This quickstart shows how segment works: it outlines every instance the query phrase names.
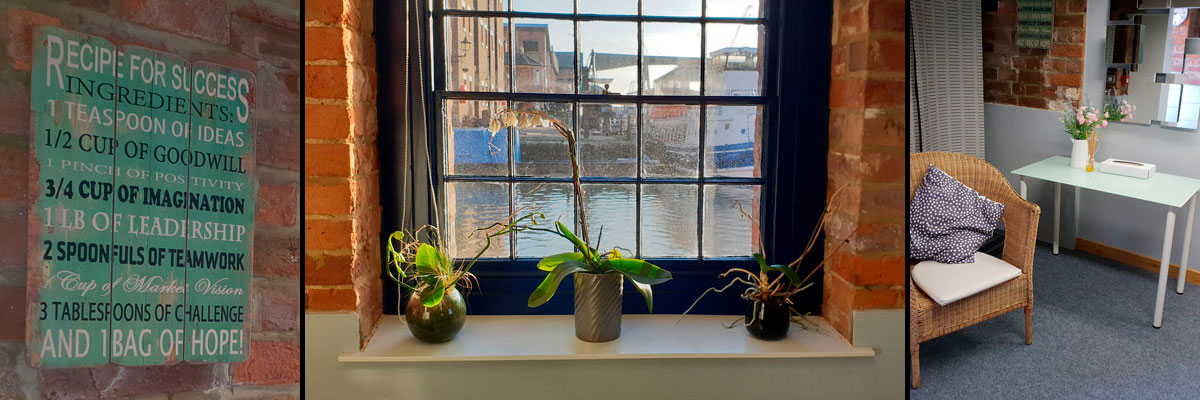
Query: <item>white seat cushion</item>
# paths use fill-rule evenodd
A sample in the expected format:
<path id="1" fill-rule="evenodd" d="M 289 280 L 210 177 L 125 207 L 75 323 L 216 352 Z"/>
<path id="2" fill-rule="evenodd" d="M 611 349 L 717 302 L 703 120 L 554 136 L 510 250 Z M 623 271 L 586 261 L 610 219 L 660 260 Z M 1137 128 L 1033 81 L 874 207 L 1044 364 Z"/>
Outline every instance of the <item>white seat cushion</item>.
<path id="1" fill-rule="evenodd" d="M 923 261 L 914 266 L 911 272 L 912 279 L 926 294 L 940 305 L 943 306 L 978 293 L 1022 275 L 1021 270 L 1002 260 L 978 251 L 974 263 L 958 264 L 947 264 L 935 261 Z"/>

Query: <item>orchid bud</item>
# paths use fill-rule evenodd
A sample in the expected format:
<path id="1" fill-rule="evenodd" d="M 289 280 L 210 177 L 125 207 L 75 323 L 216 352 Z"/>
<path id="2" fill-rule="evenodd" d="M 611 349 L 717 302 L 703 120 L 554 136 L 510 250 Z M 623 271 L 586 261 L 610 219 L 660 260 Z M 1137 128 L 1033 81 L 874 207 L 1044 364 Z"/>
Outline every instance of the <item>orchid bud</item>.
<path id="1" fill-rule="evenodd" d="M 512 111 L 508 111 L 501 115 L 503 120 L 504 125 L 510 127 L 514 127 L 519 124 L 518 115 Z"/>
<path id="2" fill-rule="evenodd" d="M 492 119 L 488 125 L 487 129 L 493 136 L 502 129 L 500 121 L 496 119 Z"/>

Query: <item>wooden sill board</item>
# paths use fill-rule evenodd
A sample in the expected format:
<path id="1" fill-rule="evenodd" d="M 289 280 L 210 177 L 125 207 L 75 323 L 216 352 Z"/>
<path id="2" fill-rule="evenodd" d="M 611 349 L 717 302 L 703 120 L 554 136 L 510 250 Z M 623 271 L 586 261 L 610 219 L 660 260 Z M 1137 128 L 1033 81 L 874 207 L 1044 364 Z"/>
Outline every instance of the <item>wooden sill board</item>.
<path id="1" fill-rule="evenodd" d="M 574 336 L 573 315 L 541 315 L 469 316 L 463 329 L 453 341 L 440 344 L 426 344 L 415 339 L 397 316 L 385 315 L 364 351 L 353 353 L 341 353 L 339 362 L 393 362 L 406 363 L 484 361 L 658 359 L 792 358 L 823 358 L 874 357 L 874 349 L 854 347 L 844 339 L 821 317 L 809 317 L 817 326 L 817 330 L 804 330 L 797 324 L 792 324 L 788 336 L 780 341 L 763 341 L 752 338 L 744 328 L 725 329 L 721 324 L 733 321 L 737 316 L 688 315 L 677 325 L 678 315 L 623 315 L 622 337 L 608 343 L 592 343 L 581 341 Z"/>
<path id="2" fill-rule="evenodd" d="M 1085 238 L 1076 238 L 1076 250 L 1092 254 L 1101 257 L 1106 258 L 1143 269 L 1157 274 L 1159 271 L 1161 260 L 1099 243 Z M 1200 272 L 1193 270 L 1189 270 L 1185 280 L 1192 285 L 1200 285 Z M 1169 268 L 1169 278 L 1173 279 L 1177 279 L 1179 271 L 1179 265 L 1175 264 L 1171 264 Z"/>

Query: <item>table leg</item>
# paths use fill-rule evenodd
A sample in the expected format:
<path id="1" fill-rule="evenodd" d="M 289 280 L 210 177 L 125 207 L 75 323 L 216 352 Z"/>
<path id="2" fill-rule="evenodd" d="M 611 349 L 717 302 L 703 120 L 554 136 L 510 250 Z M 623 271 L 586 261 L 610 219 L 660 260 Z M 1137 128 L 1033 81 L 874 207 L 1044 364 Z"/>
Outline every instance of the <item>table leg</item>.
<path id="1" fill-rule="evenodd" d="M 1180 266 L 1180 270 L 1178 275 L 1177 290 L 1177 294 L 1183 294 L 1186 280 L 1186 273 L 1188 266 L 1188 261 L 1189 251 L 1191 244 L 1191 237 L 1194 212 L 1196 207 L 1196 203 L 1198 194 L 1193 197 L 1189 203 L 1189 208 L 1185 225 L 1185 230 L 1184 241 L 1182 245 L 1182 258 Z"/>
<path id="2" fill-rule="evenodd" d="M 1024 176 L 1020 176 L 1019 181 L 1019 187 L 1020 195 L 1023 199 L 1028 200 L 1027 197 L 1027 187 L 1026 180 Z"/>
<path id="3" fill-rule="evenodd" d="M 1157 293 L 1154 313 L 1153 324 L 1154 328 L 1161 328 L 1162 324 L 1162 318 L 1168 274 L 1175 219 L 1175 212 L 1173 208 L 1168 207 L 1163 244 L 1163 251 L 1161 259 Z"/>
<path id="4" fill-rule="evenodd" d="M 1060 222 L 1061 194 L 1061 183 L 1055 183 L 1054 218 L 1053 243 L 1053 254 L 1059 254 Z"/>
<path id="5" fill-rule="evenodd" d="M 1077 186 L 1075 188 L 1074 211 L 1073 229 L 1075 240 L 1075 244 L 1072 248 L 1074 249 L 1077 248 L 1077 243 L 1078 239 L 1081 235 L 1079 229 L 1080 222 L 1081 204 L 1081 200 L 1082 188 Z"/>

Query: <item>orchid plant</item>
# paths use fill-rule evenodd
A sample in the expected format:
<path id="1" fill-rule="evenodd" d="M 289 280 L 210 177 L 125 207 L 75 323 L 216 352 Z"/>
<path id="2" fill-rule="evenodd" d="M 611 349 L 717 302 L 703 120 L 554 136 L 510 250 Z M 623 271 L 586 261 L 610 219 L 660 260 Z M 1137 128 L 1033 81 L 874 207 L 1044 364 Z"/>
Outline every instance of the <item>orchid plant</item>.
<path id="1" fill-rule="evenodd" d="M 821 269 L 849 240 L 857 231 L 857 227 L 828 252 L 825 258 L 818 263 L 801 279 L 799 272 L 801 264 L 817 242 L 821 231 L 826 225 L 827 219 L 834 209 L 832 205 L 843 187 L 834 192 L 822 213 L 801 254 L 794 260 L 787 264 L 768 264 L 761 240 L 758 251 L 752 255 L 757 262 L 759 269 L 755 272 L 741 268 L 731 268 L 718 276 L 719 280 L 732 276 L 731 280 L 722 288 L 711 287 L 701 294 L 685 312 L 680 316 L 680 320 L 697 305 L 702 298 L 710 292 L 721 293 L 740 283 L 745 287 L 739 297 L 754 304 L 755 310 L 751 315 L 758 317 L 762 308 L 767 304 L 787 304 L 793 316 L 804 317 L 791 307 L 792 302 L 791 297 L 813 285 L 809 280 L 817 270 Z M 743 217 L 751 222 L 752 229 L 759 230 L 759 220 L 742 208 L 740 203 L 733 203 Z M 736 327 L 739 322 L 749 325 L 754 324 L 753 320 L 740 319 L 732 324 L 725 325 L 726 329 Z"/>
<path id="2" fill-rule="evenodd" d="M 649 311 L 653 311 L 653 298 L 651 286 L 671 279 L 671 273 L 649 262 L 640 259 L 626 257 L 616 248 L 606 251 L 598 250 L 603 232 L 602 228 L 595 244 L 589 242 L 587 218 L 583 201 L 584 197 L 580 179 L 576 135 L 566 124 L 543 112 L 535 111 L 506 109 L 499 112 L 490 122 L 488 128 L 493 140 L 500 131 L 507 128 L 552 127 L 567 141 L 568 154 L 571 162 L 574 196 L 581 235 L 577 236 L 561 222 L 555 220 L 553 228 L 538 227 L 546 220 L 543 214 L 533 213 L 519 219 L 529 218 L 529 225 L 520 225 L 518 229 L 547 232 L 556 235 L 571 243 L 574 251 L 545 257 L 538 262 L 537 268 L 548 273 L 531 295 L 526 304 L 530 307 L 538 307 L 552 298 L 562 280 L 567 276 L 577 272 L 598 273 L 617 272 L 627 277 L 644 299 Z"/>

